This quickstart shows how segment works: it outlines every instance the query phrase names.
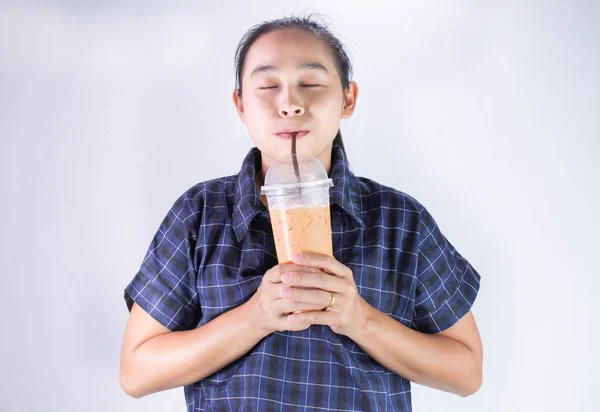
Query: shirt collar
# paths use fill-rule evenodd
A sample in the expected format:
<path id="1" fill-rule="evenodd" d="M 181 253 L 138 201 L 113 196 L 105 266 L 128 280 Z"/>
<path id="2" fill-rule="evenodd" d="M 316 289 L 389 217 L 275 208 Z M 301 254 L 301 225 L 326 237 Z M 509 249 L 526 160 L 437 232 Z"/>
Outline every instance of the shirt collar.
<path id="1" fill-rule="evenodd" d="M 249 152 L 243 162 L 234 187 L 235 192 L 232 217 L 233 228 L 238 241 L 242 241 L 255 217 L 266 209 L 260 200 L 259 193 L 256 187 L 256 174 L 262 166 L 260 149 L 254 147 Z M 361 218 L 360 203 L 358 191 L 358 179 L 353 173 L 343 151 L 339 146 L 335 145 L 332 150 L 331 177 L 334 185 L 330 190 L 330 203 L 337 205 L 352 217 L 364 229 L 365 225 Z"/>
<path id="2" fill-rule="evenodd" d="M 331 169 L 331 178 L 334 185 L 330 191 L 330 200 L 331 204 L 336 204 L 347 213 L 363 228 L 366 228 L 361 216 L 361 207 L 359 195 L 359 181 L 352 171 L 349 163 L 343 150 L 339 146 L 334 145 L 332 150 Z"/>
<path id="3" fill-rule="evenodd" d="M 232 217 L 233 229 L 239 243 L 245 236 L 253 219 L 260 213 L 266 209 L 260 199 L 258 191 L 256 187 L 256 172 L 262 168 L 261 158 L 261 154 L 258 148 L 254 147 L 249 152 L 243 161 L 241 169 L 237 177 L 234 188 L 235 192 Z"/>

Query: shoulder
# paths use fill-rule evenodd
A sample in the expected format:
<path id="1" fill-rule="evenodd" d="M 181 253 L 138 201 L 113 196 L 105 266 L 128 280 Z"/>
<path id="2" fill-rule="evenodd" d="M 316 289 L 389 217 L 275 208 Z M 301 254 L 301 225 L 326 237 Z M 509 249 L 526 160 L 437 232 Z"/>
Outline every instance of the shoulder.
<path id="1" fill-rule="evenodd" d="M 207 207 L 227 207 L 234 195 L 237 175 L 229 175 L 204 181 L 197 183 L 186 190 L 175 200 L 172 207 L 172 211 L 180 216 L 182 220 L 189 220 L 198 221 L 203 211 Z"/>
<path id="2" fill-rule="evenodd" d="M 407 213 L 414 214 L 418 221 L 422 213 L 426 212 L 425 207 L 416 199 L 410 195 L 398 189 L 380 183 L 368 178 L 357 176 L 359 197 L 360 199 L 363 213 L 374 211 L 381 211 Z"/>

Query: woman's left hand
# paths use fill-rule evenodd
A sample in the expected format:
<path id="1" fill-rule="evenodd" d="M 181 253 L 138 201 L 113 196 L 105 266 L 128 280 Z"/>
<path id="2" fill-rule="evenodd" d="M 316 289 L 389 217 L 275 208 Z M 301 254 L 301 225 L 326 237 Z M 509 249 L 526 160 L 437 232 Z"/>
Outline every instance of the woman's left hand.
<path id="1" fill-rule="evenodd" d="M 282 283 L 290 286 L 282 292 L 284 299 L 289 299 L 300 303 L 321 304 L 325 310 L 291 314 L 287 317 L 290 322 L 309 325 L 313 324 L 328 325 L 335 332 L 349 337 L 356 336 L 364 331 L 367 323 L 367 312 L 370 305 L 359 295 L 351 270 L 331 256 L 313 253 L 306 252 L 293 257 L 293 262 L 300 265 L 314 267 L 317 272 L 297 272 L 285 273 L 281 278 Z M 332 306 L 327 308 L 332 302 Z"/>

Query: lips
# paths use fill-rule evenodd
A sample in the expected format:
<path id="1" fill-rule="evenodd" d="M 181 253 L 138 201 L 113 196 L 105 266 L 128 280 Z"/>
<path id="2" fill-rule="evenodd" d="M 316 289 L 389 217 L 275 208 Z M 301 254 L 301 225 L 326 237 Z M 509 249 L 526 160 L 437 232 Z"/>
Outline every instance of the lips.
<path id="1" fill-rule="evenodd" d="M 296 137 L 297 139 L 302 137 L 309 133 L 309 131 L 305 130 L 297 130 L 299 131 L 289 132 L 284 132 L 276 133 L 276 135 L 282 138 L 287 139 L 291 139 L 293 133 L 296 133 Z"/>

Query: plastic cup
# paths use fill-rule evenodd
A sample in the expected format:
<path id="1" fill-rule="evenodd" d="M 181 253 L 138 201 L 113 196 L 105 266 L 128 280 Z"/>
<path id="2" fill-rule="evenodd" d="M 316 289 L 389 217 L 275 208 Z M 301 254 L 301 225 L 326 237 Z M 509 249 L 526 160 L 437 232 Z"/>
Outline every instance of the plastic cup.
<path id="1" fill-rule="evenodd" d="M 316 159 L 309 156 L 297 154 L 300 178 L 295 173 L 291 154 L 279 159 L 271 165 L 265 177 L 265 184 L 261 189 L 261 194 L 265 195 L 267 199 L 276 248 L 278 263 L 288 263 L 292 261 L 292 256 L 301 252 L 314 252 L 333 256 L 329 188 L 333 186 L 332 180 L 328 178 L 327 174 L 322 164 Z"/>

